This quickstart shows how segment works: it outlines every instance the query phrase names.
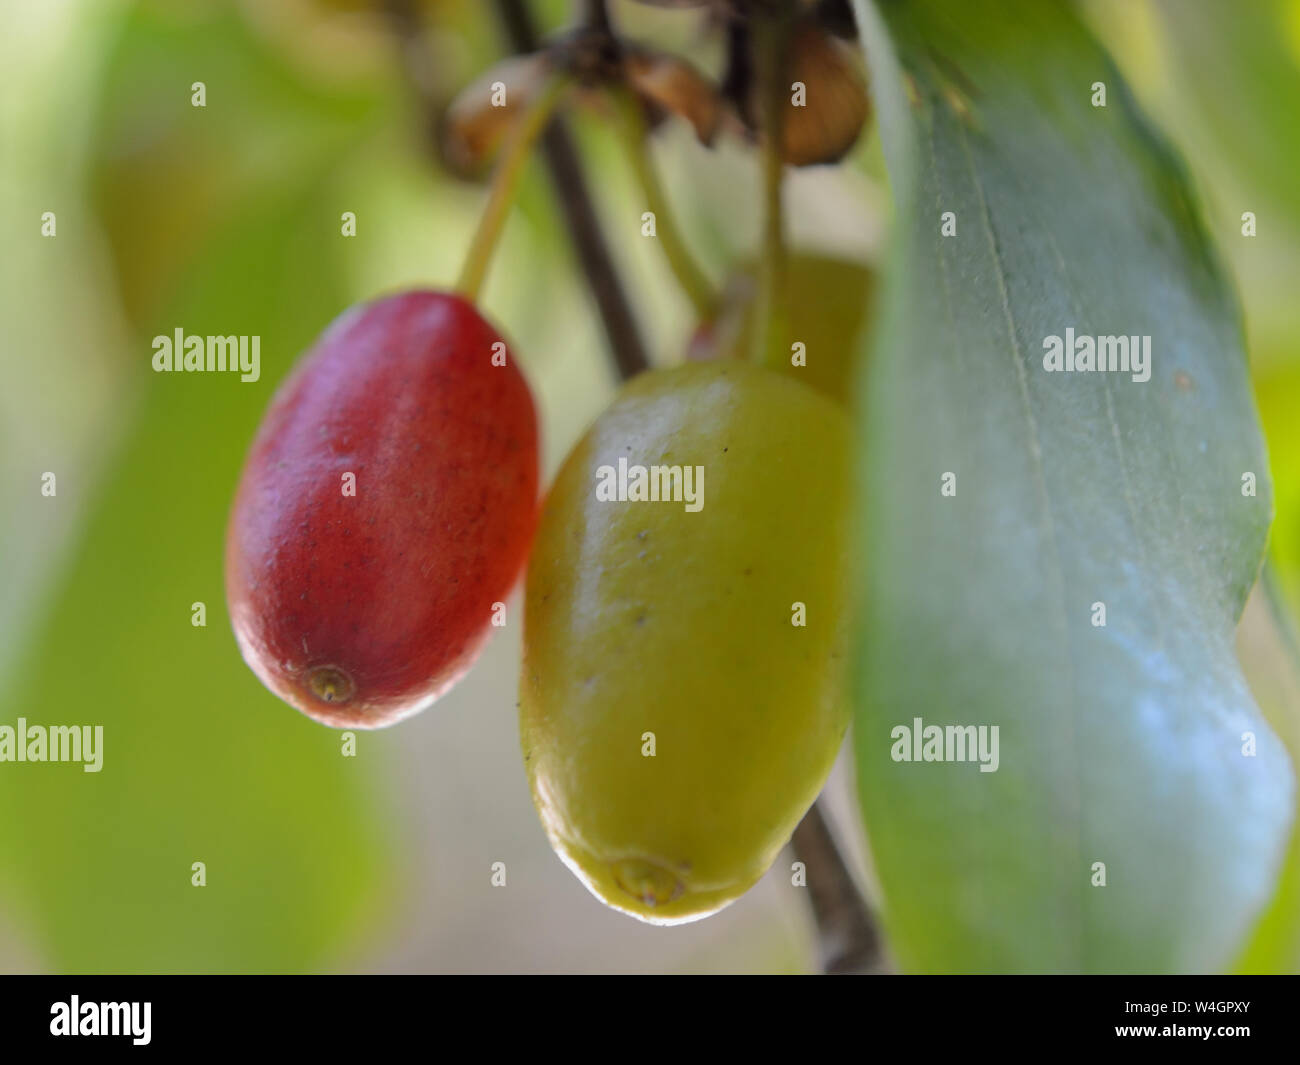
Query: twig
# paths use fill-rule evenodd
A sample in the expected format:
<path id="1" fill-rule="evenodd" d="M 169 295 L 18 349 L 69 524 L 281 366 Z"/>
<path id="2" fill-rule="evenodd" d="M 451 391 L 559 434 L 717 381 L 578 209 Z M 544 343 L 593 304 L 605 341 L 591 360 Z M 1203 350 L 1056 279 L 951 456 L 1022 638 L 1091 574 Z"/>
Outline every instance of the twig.
<path id="1" fill-rule="evenodd" d="M 408 84 L 419 103 L 423 145 L 437 159 L 438 122 L 443 102 L 437 99 L 432 57 L 422 33 L 419 13 L 413 0 L 385 0 L 384 6 L 398 47 L 403 73 Z"/>
<path id="2" fill-rule="evenodd" d="M 787 342 L 787 310 L 785 305 L 786 271 L 783 196 L 785 166 L 782 151 L 784 124 L 785 92 L 783 85 L 790 18 L 786 11 L 755 18 L 755 30 L 751 36 L 757 52 L 756 72 L 759 82 L 761 139 L 760 146 L 764 210 L 764 223 L 758 297 L 759 328 L 755 330 L 755 351 L 758 363 L 776 368 L 788 357 L 781 347 Z"/>
<path id="3" fill-rule="evenodd" d="M 649 361 L 640 331 L 603 236 L 574 142 L 563 119 L 553 119 L 542 141 L 542 150 L 569 229 L 570 236 L 601 316 L 609 344 L 620 376 L 625 380 L 648 368 Z M 539 37 L 523 0 L 495 0 L 495 7 L 512 49 L 517 52 L 532 52 L 538 47 Z"/>
<path id="4" fill-rule="evenodd" d="M 612 30 L 607 7 L 606 0 L 585 0 L 584 7 L 586 25 L 591 28 L 608 32 Z"/>
<path id="5" fill-rule="evenodd" d="M 809 810 L 793 834 L 790 844 L 796 858 L 804 864 L 809 898 L 818 932 L 819 962 L 823 972 L 829 974 L 878 973 L 886 970 L 882 937 L 838 849 L 822 810 L 823 804 L 820 798 Z"/>

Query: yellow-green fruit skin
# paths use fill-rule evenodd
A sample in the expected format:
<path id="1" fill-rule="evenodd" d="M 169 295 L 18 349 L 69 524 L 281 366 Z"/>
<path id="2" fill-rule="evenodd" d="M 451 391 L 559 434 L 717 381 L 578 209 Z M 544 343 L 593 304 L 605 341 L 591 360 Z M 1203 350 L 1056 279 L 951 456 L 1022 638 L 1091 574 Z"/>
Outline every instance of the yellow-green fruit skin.
<path id="1" fill-rule="evenodd" d="M 521 703 L 521 740 L 535 804 L 555 850 L 591 891 L 610 906 L 652 923 L 672 924 L 708 916 L 737 898 L 763 875 L 815 799 L 835 759 L 849 719 L 844 671 L 849 613 L 850 428 L 840 406 L 801 383 L 749 364 L 722 360 L 645 373 L 627 385 L 567 458 L 545 504 L 527 575 Z M 689 513 L 682 502 L 598 501 L 599 467 L 617 468 L 621 457 L 629 466 L 703 466 L 703 508 Z"/>

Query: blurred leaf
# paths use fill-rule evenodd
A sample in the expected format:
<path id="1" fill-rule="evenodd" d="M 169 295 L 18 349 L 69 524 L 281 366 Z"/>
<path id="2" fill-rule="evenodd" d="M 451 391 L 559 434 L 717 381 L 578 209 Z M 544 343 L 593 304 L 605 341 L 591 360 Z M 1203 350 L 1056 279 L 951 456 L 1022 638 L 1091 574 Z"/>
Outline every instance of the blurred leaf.
<path id="1" fill-rule="evenodd" d="M 1270 560 L 1243 616 L 1238 642 L 1242 662 L 1253 692 L 1272 725 L 1288 748 L 1294 766 L 1300 764 L 1300 641 L 1274 563 Z M 1277 893 L 1259 921 L 1237 965 L 1237 971 L 1252 973 L 1300 972 L 1300 822 L 1295 823 Z"/>
<path id="2" fill-rule="evenodd" d="M 266 196 L 282 194 L 335 159 L 358 139 L 358 129 L 377 107 L 375 95 L 354 86 L 347 91 L 308 85 L 238 17 L 235 8 L 215 9 L 204 17 L 145 2 L 133 9 L 105 73 L 91 162 L 96 208 L 107 232 L 127 314 L 135 325 L 146 325 L 174 299 L 176 281 L 195 265 L 204 237 L 255 190 Z M 191 85 L 204 84 L 206 106 L 193 107 Z"/>
<path id="3" fill-rule="evenodd" d="M 1273 889 L 1292 819 L 1294 781 L 1287 754 L 1254 705 L 1233 652 L 1234 627 L 1259 569 L 1271 516 L 1267 464 L 1254 413 L 1236 308 L 1204 238 L 1179 165 L 1137 112 L 1121 78 L 1066 5 L 1016 0 L 988 19 L 980 6 L 928 0 L 874 6 L 859 0 L 898 212 L 894 255 L 867 387 L 864 622 L 856 735 L 859 787 L 894 950 L 905 968 L 928 971 L 1202 971 L 1227 967 Z M 1000 726 L 1000 768 L 983 774 L 976 765 L 893 762 L 891 729 L 919 717 L 927 724 Z M 1076 333 L 1151 335 L 1152 379 L 1137 384 L 1126 373 L 1044 373 L 1043 338 Z M 940 236 L 940 211 L 956 212 L 957 236 Z M 1108 84 L 1108 107 L 1090 106 L 1092 82 Z M 1243 471 L 1258 475 L 1259 497 L 1242 496 Z M 1258 736 L 1257 757 L 1242 757 L 1242 733 Z M 957 496 L 939 494 L 944 472 L 957 474 Z M 1106 887 L 1093 886 L 1093 863 L 1105 862 Z M 1091 624 L 1095 602 L 1106 604 L 1106 627 Z"/>
<path id="4" fill-rule="evenodd" d="M 1295 0 L 1255 0 L 1248 4 L 1225 4 L 1209 0 L 1155 0 L 1155 9 L 1163 15 L 1159 23 L 1169 38 L 1168 71 L 1162 84 L 1165 108 L 1175 123 L 1173 130 L 1192 155 L 1212 213 L 1211 228 L 1230 255 L 1246 309 L 1253 359 L 1258 367 L 1275 354 L 1294 357 L 1297 326 L 1294 279 L 1300 267 L 1300 197 L 1296 193 L 1296 173 L 1300 165 L 1300 123 L 1296 119 L 1296 103 L 1300 98 L 1300 3 Z M 1255 236 L 1242 235 L 1242 214 L 1248 211 L 1255 215 Z"/>
<path id="5" fill-rule="evenodd" d="M 1300 224 L 1300 198 L 1296 194 L 1296 175 L 1300 168 L 1300 124 L 1296 118 L 1296 105 L 1300 98 L 1300 62 L 1290 24 L 1300 27 L 1300 7 L 1292 0 L 1255 0 L 1242 4 L 1226 4 L 1219 0 L 1157 0 L 1156 7 L 1171 39 L 1176 88 L 1197 115 L 1218 164 L 1234 170 L 1242 186 L 1262 193 L 1269 205 L 1288 212 L 1293 225 Z"/>
<path id="6" fill-rule="evenodd" d="M 1300 404 L 1300 343 L 1295 343 L 1284 353 L 1270 359 L 1268 368 L 1255 375 L 1260 413 L 1266 433 L 1273 467 L 1279 474 L 1276 486 L 1276 517 L 1271 536 L 1271 549 L 1289 592 L 1300 592 L 1300 459 L 1300 423 L 1294 415 Z"/>
<path id="7" fill-rule="evenodd" d="M 302 91 L 276 97 L 232 25 L 200 23 L 160 41 L 150 16 L 135 19 L 108 69 L 105 124 L 107 143 L 131 145 L 128 130 L 148 127 L 150 151 L 106 164 L 102 203 L 136 324 L 144 324 L 132 368 L 144 393 L 140 417 L 87 521 L 84 538 L 24 667 L 0 703 L 0 724 L 103 725 L 104 769 L 90 774 L 71 764 L 4 764 L 0 784 L 0 876 L 32 940 L 55 969 L 70 971 L 256 971 L 314 969 L 338 960 L 379 912 L 379 891 L 392 846 L 365 757 L 342 759 L 339 734 L 317 727 L 267 693 L 240 660 L 224 609 L 222 546 L 229 502 L 250 438 L 276 383 L 302 348 L 341 309 L 339 212 L 323 163 L 363 135 L 330 117 L 331 105 Z M 149 332 L 261 336 L 261 381 L 250 385 L 229 374 L 153 374 Z M 154 123 L 144 84 L 188 102 L 188 83 L 202 70 L 209 82 L 209 109 L 184 120 L 203 123 L 235 98 L 240 113 L 200 132 Z M 210 168 L 201 180 L 226 192 L 200 210 L 162 205 L 198 193 L 186 167 Z M 171 159 L 163 173 L 188 184 L 170 189 L 148 166 Z M 191 887 L 191 863 L 206 862 L 207 887 Z M 206 603 L 207 627 L 191 626 L 191 603 Z M 159 47 L 183 86 L 158 73 Z M 239 73 L 233 82 L 215 75 L 217 67 Z"/>
<path id="8" fill-rule="evenodd" d="M 1294 620 L 1300 601 L 1300 477 L 1300 427 L 1293 414 L 1300 401 L 1300 360 L 1288 356 L 1268 360 L 1269 368 L 1257 376 L 1260 413 L 1269 443 L 1271 464 L 1279 476 L 1276 486 L 1276 516 L 1270 539 L 1270 560 L 1260 587 L 1252 597 L 1253 610 L 1248 607 L 1239 638 L 1243 663 L 1260 704 L 1291 753 L 1293 764 L 1300 765 L 1300 644 Z M 1238 966 L 1246 972 L 1300 972 L 1300 820 L 1298 816 L 1277 895 L 1261 919 Z"/>

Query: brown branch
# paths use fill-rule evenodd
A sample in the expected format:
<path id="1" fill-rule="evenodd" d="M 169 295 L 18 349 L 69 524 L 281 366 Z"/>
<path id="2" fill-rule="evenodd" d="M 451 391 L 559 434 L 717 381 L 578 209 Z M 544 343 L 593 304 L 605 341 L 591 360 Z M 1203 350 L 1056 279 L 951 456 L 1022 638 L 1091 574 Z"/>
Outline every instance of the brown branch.
<path id="1" fill-rule="evenodd" d="M 414 0 L 385 0 L 384 6 L 398 50 L 405 79 L 420 106 L 421 136 L 422 146 L 438 159 L 439 120 L 443 103 L 437 98 L 432 56 L 423 35 L 419 13 Z"/>
<path id="2" fill-rule="evenodd" d="M 585 0 L 584 10 L 585 14 L 585 22 L 588 27 L 607 33 L 611 32 L 611 25 L 605 0 Z"/>
<path id="3" fill-rule="evenodd" d="M 809 898 L 818 932 L 819 961 L 822 971 L 828 974 L 879 973 L 886 970 L 882 937 L 837 846 L 822 811 L 823 804 L 820 798 L 809 810 L 793 834 L 790 844 L 796 858 L 804 864 Z"/>
<path id="4" fill-rule="evenodd" d="M 562 119 L 554 119 L 543 137 L 542 148 L 575 250 L 598 308 L 619 374 L 625 380 L 648 368 L 649 361 L 639 328 L 605 241 L 573 139 Z M 496 0 L 495 5 L 509 43 L 515 52 L 532 52 L 540 45 L 537 31 L 522 0 Z"/>

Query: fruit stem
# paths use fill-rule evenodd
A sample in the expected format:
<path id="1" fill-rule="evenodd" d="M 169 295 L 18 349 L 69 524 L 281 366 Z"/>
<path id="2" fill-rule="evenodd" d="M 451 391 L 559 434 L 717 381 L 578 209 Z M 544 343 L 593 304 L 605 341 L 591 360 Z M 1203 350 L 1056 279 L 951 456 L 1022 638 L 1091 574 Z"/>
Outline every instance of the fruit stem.
<path id="1" fill-rule="evenodd" d="M 629 91 L 620 87 L 611 91 L 618 114 L 618 126 L 627 156 L 644 195 L 647 208 L 655 217 L 655 231 L 670 267 L 685 294 L 692 304 L 698 318 L 703 319 L 711 315 L 716 302 L 716 294 L 713 287 L 690 253 L 675 220 L 649 150 L 649 133 L 639 100 Z"/>
<path id="2" fill-rule="evenodd" d="M 557 73 L 551 77 L 512 128 L 505 143 L 493 177 L 488 200 L 469 248 L 456 288 L 467 300 L 476 301 L 517 192 L 519 183 L 532 149 L 573 81 L 567 74 Z"/>
<path id="3" fill-rule="evenodd" d="M 786 357 L 785 343 L 788 326 L 788 312 L 785 301 L 786 253 L 784 235 L 782 135 L 785 91 L 782 76 L 789 19 L 784 13 L 755 18 L 754 38 L 761 110 L 761 147 L 764 217 L 764 227 L 757 308 L 759 328 L 755 329 L 752 356 L 755 362 L 775 368 L 781 366 Z"/>

